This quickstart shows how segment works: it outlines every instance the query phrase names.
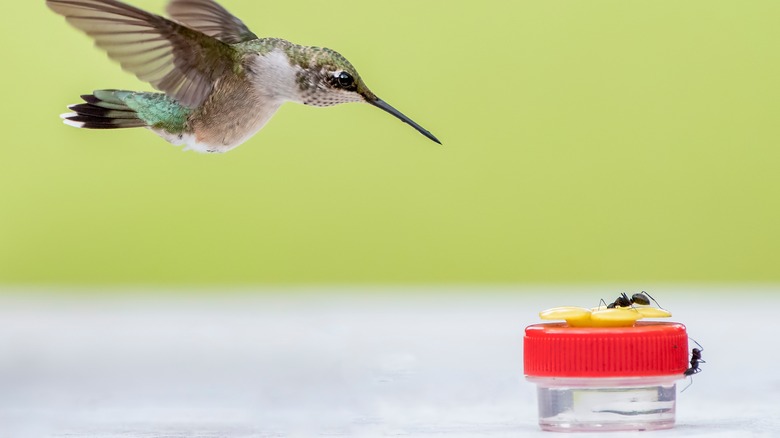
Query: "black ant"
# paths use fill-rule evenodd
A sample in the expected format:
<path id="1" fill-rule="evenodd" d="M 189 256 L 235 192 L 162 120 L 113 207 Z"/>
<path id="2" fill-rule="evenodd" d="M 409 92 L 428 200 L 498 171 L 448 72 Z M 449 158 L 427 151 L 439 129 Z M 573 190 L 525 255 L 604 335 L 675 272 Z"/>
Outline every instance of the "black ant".
<path id="1" fill-rule="evenodd" d="M 702 371 L 698 365 L 702 363 L 706 363 L 706 361 L 702 360 L 702 353 L 704 350 L 702 346 L 695 340 L 691 339 L 699 348 L 692 348 L 690 363 L 690 367 L 684 371 L 683 375 L 687 377 L 698 373 Z M 681 393 L 688 389 L 692 385 L 693 381 L 691 376 L 691 381 L 681 392 Z"/>
<path id="2" fill-rule="evenodd" d="M 617 307 L 630 307 L 634 304 L 643 305 L 650 305 L 651 300 L 662 309 L 661 305 L 648 293 L 642 290 L 642 292 L 633 294 L 630 299 L 626 293 L 622 293 L 614 302 L 607 305 L 602 298 L 601 302 L 606 305 L 607 309 L 613 309 Z"/>

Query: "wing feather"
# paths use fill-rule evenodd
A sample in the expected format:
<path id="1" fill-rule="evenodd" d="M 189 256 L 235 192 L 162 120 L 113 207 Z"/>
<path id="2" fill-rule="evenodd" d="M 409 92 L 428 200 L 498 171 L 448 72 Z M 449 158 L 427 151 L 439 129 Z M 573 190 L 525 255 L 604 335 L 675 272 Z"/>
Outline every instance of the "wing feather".
<path id="1" fill-rule="evenodd" d="M 228 44 L 232 44 L 257 39 L 256 35 L 250 31 L 244 23 L 213 0 L 171 0 L 167 7 L 168 15 L 174 20 L 186 26 L 197 30 Z"/>
<path id="2" fill-rule="evenodd" d="M 132 72 L 140 79 L 146 81 L 186 106 L 195 107 L 201 104 L 211 92 L 216 80 L 232 70 L 236 63 L 235 52 L 228 44 L 205 34 L 164 18 L 114 0 L 47 0 L 47 5 L 57 13 L 65 16 L 68 22 L 94 39 L 97 46 L 106 51 L 109 57 L 119 62 L 125 70 Z"/>

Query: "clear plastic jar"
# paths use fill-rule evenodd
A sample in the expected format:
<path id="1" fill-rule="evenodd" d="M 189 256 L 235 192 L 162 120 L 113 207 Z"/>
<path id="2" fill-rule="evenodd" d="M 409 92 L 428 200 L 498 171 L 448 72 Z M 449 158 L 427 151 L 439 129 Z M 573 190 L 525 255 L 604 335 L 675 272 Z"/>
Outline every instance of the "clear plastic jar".
<path id="1" fill-rule="evenodd" d="M 680 375 L 669 376 L 624 378 L 568 378 L 526 377 L 529 381 L 537 385 L 539 416 L 539 425 L 543 430 L 560 432 L 650 430 L 672 428 L 675 422 L 676 382 Z"/>
<path id="2" fill-rule="evenodd" d="M 638 323 L 630 327 L 570 327 L 564 323 L 540 324 L 527 327 L 524 342 L 524 365 L 527 380 L 537 385 L 540 427 L 547 431 L 570 432 L 617 431 L 666 429 L 673 427 L 675 421 L 676 381 L 684 377 L 683 373 L 687 367 L 687 333 L 684 325 L 676 323 Z"/>

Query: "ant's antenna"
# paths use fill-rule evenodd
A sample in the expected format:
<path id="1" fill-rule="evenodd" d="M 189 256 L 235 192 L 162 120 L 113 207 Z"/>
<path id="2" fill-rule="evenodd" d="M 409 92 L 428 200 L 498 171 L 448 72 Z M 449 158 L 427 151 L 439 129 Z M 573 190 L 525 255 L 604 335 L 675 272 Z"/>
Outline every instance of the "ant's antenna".
<path id="1" fill-rule="evenodd" d="M 657 301 L 657 300 L 653 298 L 650 294 L 645 291 L 640 291 L 642 292 L 640 293 L 645 295 L 653 301 L 660 309 L 665 310 Z"/>

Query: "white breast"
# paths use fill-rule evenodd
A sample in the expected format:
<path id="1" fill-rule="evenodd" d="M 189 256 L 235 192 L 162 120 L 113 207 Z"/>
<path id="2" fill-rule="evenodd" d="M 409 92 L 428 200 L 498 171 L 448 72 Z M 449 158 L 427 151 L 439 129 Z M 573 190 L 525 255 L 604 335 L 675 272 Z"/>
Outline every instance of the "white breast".
<path id="1" fill-rule="evenodd" d="M 302 70 L 300 66 L 291 64 L 286 54 L 279 49 L 277 49 L 263 56 L 258 55 L 253 57 L 250 61 L 254 74 L 251 79 L 258 94 L 270 100 L 277 100 L 281 102 L 288 101 L 300 102 L 300 91 L 296 80 L 298 73 Z"/>

